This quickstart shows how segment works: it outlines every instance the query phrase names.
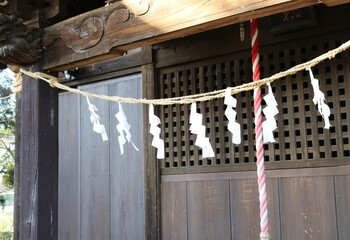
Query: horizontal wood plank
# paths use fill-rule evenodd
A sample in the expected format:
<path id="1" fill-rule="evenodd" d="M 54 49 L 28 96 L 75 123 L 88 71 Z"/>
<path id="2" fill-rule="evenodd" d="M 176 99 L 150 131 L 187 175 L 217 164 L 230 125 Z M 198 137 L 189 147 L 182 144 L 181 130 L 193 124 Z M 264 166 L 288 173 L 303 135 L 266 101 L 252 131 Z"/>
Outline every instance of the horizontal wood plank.
<path id="1" fill-rule="evenodd" d="M 298 169 L 276 170 L 266 171 L 267 178 L 286 178 L 295 177 L 318 176 L 333 176 L 350 175 L 350 166 L 345 166 L 343 167 L 335 167 L 304 169 Z M 161 181 L 164 182 L 192 181 L 215 180 L 241 179 L 252 179 L 257 177 L 255 171 L 246 171 L 244 172 L 229 172 L 215 173 L 195 174 L 173 175 L 164 175 L 161 177 Z"/>
<path id="2" fill-rule="evenodd" d="M 255 163 L 244 163 L 240 164 L 209 166 L 200 166 L 187 168 L 183 167 L 177 168 L 161 168 L 161 175 L 167 175 L 190 174 L 208 173 L 223 172 L 232 172 L 249 171 L 253 171 L 257 168 Z M 332 161 L 327 161 L 319 159 L 320 160 L 306 161 L 292 161 L 288 162 L 286 161 L 281 164 L 278 162 L 265 162 L 265 167 L 267 170 L 284 169 L 295 169 L 298 171 L 300 171 L 296 169 L 306 168 L 311 168 L 309 169 L 318 168 L 329 167 L 346 166 L 350 165 L 350 159 L 346 157 Z"/>
<path id="3" fill-rule="evenodd" d="M 82 14 L 46 28 L 43 43 L 45 47 L 44 54 L 44 69 L 61 70 L 118 57 L 122 55 L 127 50 L 192 34 L 248 20 L 304 7 L 319 4 L 318 0 L 291 0 L 233 1 L 220 0 L 214 1 L 194 1 L 182 0 L 169 2 L 156 0 L 151 3 L 144 1 L 139 2 L 130 0 L 126 0 Z"/>

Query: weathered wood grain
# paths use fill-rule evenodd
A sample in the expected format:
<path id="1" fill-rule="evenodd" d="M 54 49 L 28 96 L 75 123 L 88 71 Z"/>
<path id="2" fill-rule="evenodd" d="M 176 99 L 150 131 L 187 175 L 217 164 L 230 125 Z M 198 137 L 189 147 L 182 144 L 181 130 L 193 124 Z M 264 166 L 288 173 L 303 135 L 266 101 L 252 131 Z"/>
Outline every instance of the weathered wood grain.
<path id="1" fill-rule="evenodd" d="M 286 178 L 280 179 L 280 184 L 279 188 L 280 196 L 280 203 L 281 223 L 282 227 L 281 234 L 282 238 L 287 240 L 291 239 L 337 239 L 336 214 L 334 192 L 334 184 L 332 176 L 324 176 L 322 177 L 314 177 Z"/>
<path id="2" fill-rule="evenodd" d="M 190 177 L 183 175 L 162 177 L 162 235 L 164 239 L 257 239 L 260 231 L 259 224 L 259 208 L 258 193 L 255 172 L 234 173 L 197 174 Z M 347 206 L 349 202 L 349 186 L 350 182 L 349 173 L 349 167 L 337 167 L 339 168 L 305 169 L 304 173 L 297 173 L 302 170 L 284 170 L 285 174 L 275 170 L 268 176 L 267 183 L 269 218 L 269 232 L 272 239 L 347 239 L 348 231 L 349 212 Z M 227 235 L 226 228 L 228 224 L 231 232 Z M 226 209 L 230 212 L 229 220 L 226 215 Z M 291 175 L 288 171 L 292 171 Z M 216 238 L 212 237 L 216 234 Z"/>
<path id="3" fill-rule="evenodd" d="M 80 217 L 81 225 L 81 238 L 86 240 L 101 239 L 110 239 L 110 207 L 110 187 L 109 183 L 110 167 L 109 141 L 103 142 L 100 134 L 97 133 L 92 130 L 92 125 L 90 121 L 90 114 L 85 97 L 80 96 L 80 117 L 76 123 L 76 127 L 80 130 L 80 145 L 77 150 L 69 149 L 72 151 L 79 151 L 81 168 L 81 213 Z M 104 124 L 108 135 L 110 130 L 109 123 L 109 102 L 98 99 L 90 99 L 91 103 L 95 105 L 98 109 L 98 114 L 101 119 L 101 124 Z M 108 94 L 108 86 L 104 85 L 100 86 L 91 85 L 81 88 L 98 94 Z"/>
<path id="4" fill-rule="evenodd" d="M 36 239 L 57 239 L 57 170 L 58 146 L 57 115 L 58 91 L 51 88 L 46 84 L 25 76 L 24 75 L 22 88 L 21 125 L 20 160 L 19 171 L 21 175 L 20 180 L 20 235 L 19 239 L 33 240 Z M 28 68 L 32 71 L 40 70 L 39 65 Z"/>
<path id="5" fill-rule="evenodd" d="M 143 142 L 144 149 L 148 149 L 144 153 L 144 208 L 145 220 L 144 224 L 145 232 L 145 239 L 149 240 L 156 239 L 160 239 L 160 216 L 161 212 L 160 210 L 161 204 L 160 181 L 159 162 L 156 156 L 156 148 L 150 148 L 153 138 L 153 136 L 148 132 L 149 128 L 148 113 L 148 105 L 143 105 L 143 136 L 144 144 Z M 143 66 L 142 67 L 142 97 L 150 99 L 155 98 L 155 76 L 154 72 L 155 70 L 153 64 L 148 64 Z M 156 114 L 159 115 L 157 111 L 156 110 Z"/>
<path id="6" fill-rule="evenodd" d="M 335 186 L 334 184 L 335 189 L 336 211 L 337 216 L 338 232 L 338 239 L 341 240 L 345 240 L 349 238 L 350 234 L 349 221 L 350 223 L 350 211 L 349 207 L 350 203 L 350 175 L 346 175 L 342 176 L 335 176 L 334 178 Z"/>
<path id="7" fill-rule="evenodd" d="M 97 106 L 101 124 L 105 126 L 110 141 L 103 142 L 100 134 L 93 131 L 90 119 L 90 114 L 85 97 L 62 92 L 60 102 L 60 208 L 59 239 L 127 239 L 138 240 L 145 239 L 145 217 L 144 204 L 145 200 L 143 146 L 143 126 L 142 122 L 143 114 L 141 105 L 122 105 L 131 127 L 132 140 L 139 150 L 135 150 L 129 142 L 124 145 L 125 151 L 124 155 L 120 154 L 118 139 L 119 134 L 116 129 L 118 122 L 114 115 L 119 111 L 118 104 L 91 98 L 91 103 Z M 138 97 L 142 97 L 141 77 L 140 73 L 123 77 L 119 77 L 113 80 L 80 86 L 80 89 L 100 94 Z M 153 221 L 157 224 L 157 218 Z"/>
<path id="8" fill-rule="evenodd" d="M 204 240 L 226 240 L 231 238 L 230 223 L 230 211 L 229 188 L 229 181 L 203 181 L 199 182 L 187 182 L 187 200 L 188 222 L 188 239 Z"/>
<path id="9" fill-rule="evenodd" d="M 258 239 L 260 231 L 259 202 L 259 197 L 257 181 L 256 179 L 246 179 L 242 180 L 230 180 L 230 195 L 231 219 L 232 239 Z M 281 239 L 280 234 L 280 224 L 279 207 L 278 184 L 278 179 L 267 179 L 266 185 L 267 187 L 268 207 L 269 227 L 269 232 L 271 239 Z"/>
<path id="10" fill-rule="evenodd" d="M 59 165 L 58 176 L 59 180 L 58 191 L 58 239 L 73 240 L 80 239 L 80 210 L 81 202 L 80 193 L 81 187 L 80 178 L 81 174 L 80 169 L 81 166 L 79 148 L 79 130 L 77 123 L 80 119 L 79 110 L 80 100 L 80 96 L 70 93 L 61 93 L 59 96 Z"/>
<path id="11" fill-rule="evenodd" d="M 126 142 L 124 145 L 124 154 L 121 156 L 118 139 L 119 133 L 116 128 L 118 122 L 115 115 L 119 110 L 118 104 L 111 102 L 109 109 L 110 114 L 109 133 L 110 141 L 109 155 L 110 161 L 109 165 L 110 171 L 110 182 L 109 186 L 110 196 L 110 220 L 111 232 L 110 239 L 141 240 L 145 238 L 145 231 L 144 198 L 144 177 L 144 170 L 143 130 L 143 126 L 142 122 L 143 116 L 142 106 L 133 104 L 122 104 L 122 106 L 128 122 L 131 126 L 130 132 L 132 136 L 132 140 L 139 150 L 135 150 L 131 143 Z M 124 97 L 129 97 L 140 98 L 142 95 L 142 83 L 140 74 L 119 78 L 109 83 L 109 95 L 116 95 Z"/>
<path id="12" fill-rule="evenodd" d="M 170 182 L 161 184 L 161 208 L 162 218 L 161 239 L 166 240 L 187 240 L 187 215 L 188 217 L 187 208 L 187 199 L 186 182 L 180 182 L 172 183 Z"/>

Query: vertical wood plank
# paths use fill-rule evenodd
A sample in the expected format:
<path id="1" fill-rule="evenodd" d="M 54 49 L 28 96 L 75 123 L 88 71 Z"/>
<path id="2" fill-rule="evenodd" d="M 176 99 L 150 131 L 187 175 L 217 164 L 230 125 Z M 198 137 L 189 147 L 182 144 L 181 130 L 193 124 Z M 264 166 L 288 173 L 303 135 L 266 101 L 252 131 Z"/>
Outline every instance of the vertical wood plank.
<path id="1" fill-rule="evenodd" d="M 187 240 L 187 224 L 186 189 L 186 182 L 176 182 L 172 183 L 161 183 L 161 198 L 162 220 L 162 240 Z"/>
<path id="2" fill-rule="evenodd" d="M 102 239 L 110 239 L 109 230 L 110 215 L 109 188 L 109 141 L 103 142 L 100 134 L 93 131 L 90 119 L 90 114 L 85 97 L 80 96 L 80 129 L 81 183 L 81 239 L 87 240 Z M 91 98 L 90 101 L 97 107 L 101 122 L 105 127 L 108 135 L 110 136 L 109 131 L 109 102 L 103 100 Z M 109 95 L 107 86 L 94 86 L 93 84 L 82 89 L 99 94 Z"/>
<path id="3" fill-rule="evenodd" d="M 188 240 L 200 240 L 204 239 L 209 240 L 209 239 L 216 240 L 226 240 L 231 238 L 230 233 L 230 222 L 229 189 L 229 181 L 226 180 L 222 181 L 212 181 L 188 182 L 187 187 L 188 220 Z"/>
<path id="4" fill-rule="evenodd" d="M 336 221 L 338 225 L 338 239 L 340 240 L 344 240 L 349 239 L 350 233 L 349 223 L 350 221 L 350 207 L 349 209 L 350 203 L 350 175 L 346 175 L 348 176 L 336 176 L 334 177 L 335 185 L 335 193 L 336 205 L 337 221 Z"/>
<path id="5" fill-rule="evenodd" d="M 230 189 L 231 221 L 232 239 L 259 239 L 260 229 L 259 204 L 259 198 L 257 181 L 254 179 L 248 179 L 244 180 L 230 180 Z M 279 210 L 278 191 L 278 183 L 277 179 L 267 179 L 267 188 L 269 220 L 269 233 L 271 239 L 281 239 L 280 234 Z"/>
<path id="6" fill-rule="evenodd" d="M 110 212 L 111 216 L 110 223 L 111 239 L 136 240 L 142 240 L 145 238 L 144 211 L 144 173 L 143 129 L 142 120 L 143 118 L 142 105 L 138 104 L 122 104 L 124 112 L 131 127 L 130 132 L 132 137 L 131 139 L 139 151 L 134 148 L 131 143 L 127 142 L 124 145 L 124 154 L 121 156 L 118 139 L 119 133 L 116 129 L 118 122 L 114 115 L 119 111 L 118 103 L 111 103 L 110 110 L 110 148 L 109 152 L 110 162 L 110 190 Z M 124 97 L 142 98 L 142 87 L 141 74 L 131 76 L 119 78 L 108 86 L 110 90 L 109 95 L 114 95 Z"/>
<path id="7" fill-rule="evenodd" d="M 337 239 L 336 217 L 334 193 L 333 177 L 329 176 L 324 176 L 320 177 L 312 177 L 284 178 L 280 179 L 280 199 L 282 235 L 282 239 L 286 240 L 305 239 Z"/>
<path id="8" fill-rule="evenodd" d="M 72 240 L 76 240 L 80 239 L 80 167 L 79 150 L 79 120 L 80 122 L 79 109 L 80 103 L 78 95 L 69 93 L 61 93 L 59 97 L 59 172 L 58 203 L 58 239 Z"/>

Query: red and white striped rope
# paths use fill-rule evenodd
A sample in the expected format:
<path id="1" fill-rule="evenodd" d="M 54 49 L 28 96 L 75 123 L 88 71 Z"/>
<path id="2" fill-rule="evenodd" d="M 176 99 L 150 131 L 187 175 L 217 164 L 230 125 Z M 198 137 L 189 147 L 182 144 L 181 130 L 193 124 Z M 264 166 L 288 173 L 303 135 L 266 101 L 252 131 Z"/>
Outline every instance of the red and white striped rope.
<path id="1" fill-rule="evenodd" d="M 260 211 L 260 229 L 261 227 L 260 239 L 269 239 L 268 228 L 268 213 L 267 204 L 266 181 L 265 177 L 264 154 L 263 138 L 262 125 L 262 113 L 261 100 L 262 102 L 261 89 L 256 87 L 254 90 L 254 101 L 255 129 L 256 149 L 258 184 L 259 195 Z M 252 19 L 251 22 L 251 27 L 252 61 L 253 77 L 253 81 L 258 81 L 260 78 L 259 48 L 258 35 L 258 23 L 256 19 Z"/>

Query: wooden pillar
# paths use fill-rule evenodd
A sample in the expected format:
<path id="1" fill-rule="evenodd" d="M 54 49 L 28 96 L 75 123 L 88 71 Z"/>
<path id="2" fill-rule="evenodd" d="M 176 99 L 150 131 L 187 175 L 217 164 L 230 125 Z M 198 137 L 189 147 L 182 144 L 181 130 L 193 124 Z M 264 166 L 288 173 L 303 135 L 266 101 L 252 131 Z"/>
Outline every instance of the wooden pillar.
<path id="1" fill-rule="evenodd" d="M 156 156 L 155 148 L 152 147 L 150 148 L 152 140 L 152 135 L 148 133 L 149 128 L 148 119 L 148 105 L 144 105 L 144 110 L 143 108 L 144 116 L 144 137 L 145 161 L 144 165 L 145 181 L 144 185 L 145 203 L 145 240 L 155 240 L 160 239 L 160 180 L 158 160 Z M 142 67 L 143 95 L 143 97 L 151 99 L 155 97 L 154 72 L 154 64 L 147 64 Z"/>
<path id="2" fill-rule="evenodd" d="M 57 177 L 58 161 L 58 132 L 57 128 L 58 122 L 58 91 L 52 88 L 47 84 L 41 81 L 25 76 L 23 76 L 21 99 L 21 124 L 20 126 L 21 136 L 19 144 L 19 149 L 20 197 L 19 201 L 20 205 L 19 236 L 19 240 L 57 240 L 57 185 L 58 181 Z M 37 64 L 29 67 L 29 71 L 40 71 L 41 65 Z"/>
<path id="3" fill-rule="evenodd" d="M 20 187 L 19 189 L 20 183 L 20 167 L 19 169 L 20 163 L 20 156 L 21 128 L 21 104 L 22 102 L 21 97 L 21 93 L 17 93 L 16 96 L 16 121 L 15 142 L 16 145 L 15 150 L 15 154 L 14 185 L 15 192 L 14 197 L 14 223 L 13 221 L 14 228 L 13 239 L 19 239 L 19 235 L 20 215 Z"/>

